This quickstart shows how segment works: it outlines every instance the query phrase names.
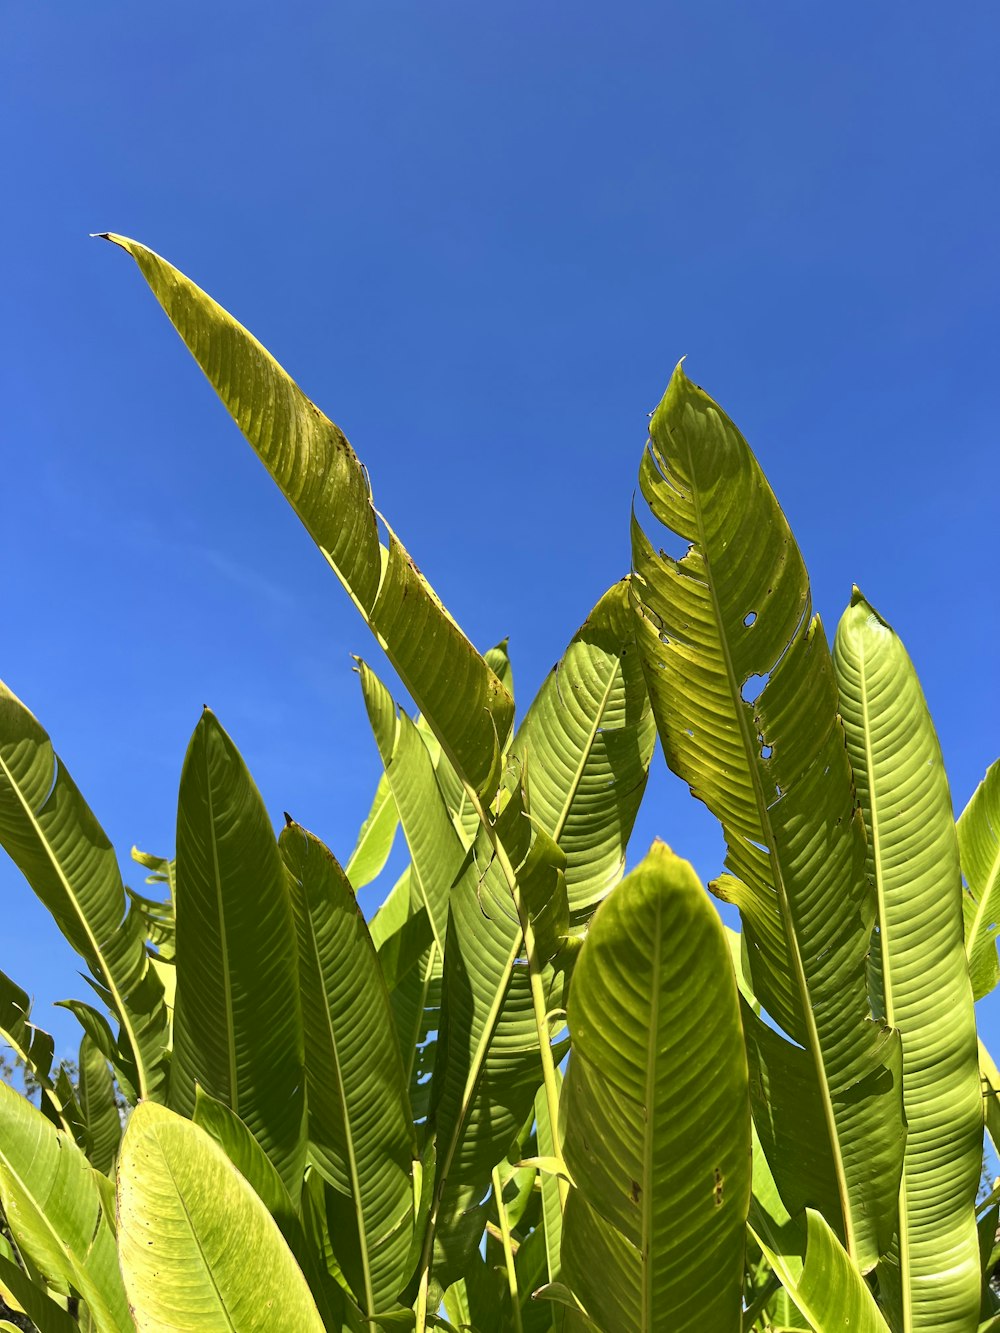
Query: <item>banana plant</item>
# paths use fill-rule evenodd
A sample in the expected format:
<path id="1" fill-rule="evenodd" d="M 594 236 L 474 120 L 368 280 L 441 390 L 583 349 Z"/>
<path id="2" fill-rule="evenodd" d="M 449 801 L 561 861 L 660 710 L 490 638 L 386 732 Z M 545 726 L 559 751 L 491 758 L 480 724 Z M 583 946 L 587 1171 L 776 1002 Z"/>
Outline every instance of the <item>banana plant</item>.
<path id="1" fill-rule="evenodd" d="M 41 1332 L 297 1328 L 365 1333 L 438 1327 L 476 1333 L 831 1330 L 988 1329 L 1000 1316 L 991 1287 L 999 1199 L 975 1200 L 984 1131 L 1000 1137 L 1000 1074 L 976 1036 L 973 1003 L 997 983 L 1000 766 L 994 765 L 956 826 L 936 740 L 912 665 L 891 629 L 856 595 L 830 654 L 796 542 L 756 459 L 725 413 L 678 369 L 651 423 L 632 528 L 633 571 L 605 592 L 517 723 L 507 642 L 480 654 L 442 605 L 373 501 L 367 471 L 341 432 L 241 325 L 179 271 L 136 241 L 107 237 L 128 252 L 243 433 L 334 571 L 410 696 L 398 701 L 361 657 L 356 675 L 382 770 L 365 823 L 343 861 L 288 814 L 279 837 L 234 741 L 207 709 L 193 731 L 178 794 L 176 860 L 133 851 L 147 890 L 125 889 L 112 847 L 28 708 L 0 688 L 0 840 L 86 965 L 95 1001 L 65 1001 L 84 1028 L 75 1078 L 32 1019 L 28 993 L 0 972 L 0 1031 L 28 1072 L 38 1103 L 0 1086 L 0 1296 Z M 725 929 L 692 868 L 660 842 L 626 875 L 626 856 L 658 732 L 668 765 L 719 818 L 728 844 L 725 871 L 708 887 L 740 910 L 742 933 Z M 691 543 L 680 561 L 658 549 L 657 525 Z M 369 884 L 383 889 L 382 906 L 366 921 L 355 894 Z M 406 866 L 386 882 L 395 837 L 405 841 Z"/>

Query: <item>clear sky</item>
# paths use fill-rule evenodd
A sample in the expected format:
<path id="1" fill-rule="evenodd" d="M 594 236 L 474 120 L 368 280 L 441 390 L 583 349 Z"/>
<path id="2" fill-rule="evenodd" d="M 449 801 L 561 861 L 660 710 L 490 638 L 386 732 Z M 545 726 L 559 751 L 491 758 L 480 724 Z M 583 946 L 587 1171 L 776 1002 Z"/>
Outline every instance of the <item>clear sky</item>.
<path id="1" fill-rule="evenodd" d="M 2 289 L 2 473 L 0 677 L 37 713 L 116 846 L 171 853 L 179 765 L 203 703 L 211 704 L 240 747 L 277 821 L 285 808 L 347 856 L 379 771 L 349 654 L 383 667 L 374 641 L 166 322 L 130 260 L 87 234 L 110 229 L 142 240 L 188 273 L 253 330 L 351 439 L 372 475 L 376 501 L 479 648 L 509 634 L 522 708 L 601 592 L 628 568 L 628 512 L 650 411 L 679 357 L 743 428 L 780 498 L 811 568 L 816 603 L 831 633 L 855 582 L 902 634 L 923 678 L 960 810 L 1000 747 L 997 420 L 1000 12 L 994 3 L 654 3 L 470 3 L 466 0 L 319 0 L 309 3 L 44 4 L 0 8 L 0 118 L 6 221 Z M 51 1000 L 87 992 L 53 924 L 6 860 L 1 863 L 0 965 L 36 996 L 36 1017 L 67 1047 L 79 1029 Z M 721 866 L 719 833 L 657 758 L 633 850 L 660 834 L 710 878 Z M 987 1037 L 1000 1035 L 1000 1000 L 984 1004 Z"/>

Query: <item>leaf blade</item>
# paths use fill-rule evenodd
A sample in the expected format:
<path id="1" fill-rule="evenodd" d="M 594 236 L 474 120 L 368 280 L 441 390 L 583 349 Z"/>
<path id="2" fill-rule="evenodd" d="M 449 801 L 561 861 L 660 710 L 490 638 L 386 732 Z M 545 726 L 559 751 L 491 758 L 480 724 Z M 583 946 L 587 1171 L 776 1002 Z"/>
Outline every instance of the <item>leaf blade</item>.
<path id="1" fill-rule="evenodd" d="M 294 926 L 284 868 L 266 809 L 237 748 L 207 708 L 195 729 L 183 766 L 178 803 L 176 886 L 177 985 L 174 1015 L 174 1046 L 170 1090 L 171 1104 L 187 1116 L 193 1112 L 197 1084 L 240 1116 L 272 1160 L 294 1200 L 299 1195 L 305 1158 L 303 1048 Z"/>
<path id="2" fill-rule="evenodd" d="M 872 946 L 879 954 L 880 988 L 887 1021 L 902 1033 L 903 1100 L 907 1131 L 900 1196 L 899 1247 L 902 1319 L 908 1329 L 964 1329 L 978 1314 L 980 1299 L 979 1249 L 975 1223 L 975 1199 L 981 1171 L 983 1119 L 973 998 L 964 943 L 959 845 L 941 752 L 915 670 L 899 638 L 856 590 L 836 632 L 835 657 L 846 736 L 869 837 L 868 864 L 879 898 L 879 933 Z"/>
<path id="3" fill-rule="evenodd" d="M 119 1252 L 123 1277 L 138 1328 L 193 1333 L 260 1333 L 275 1327 L 275 1316 L 304 1333 L 322 1333 L 323 1324 L 304 1278 L 268 1210 L 218 1146 L 200 1127 L 158 1104 L 141 1103 L 133 1114 L 124 1138 L 118 1172 Z"/>
<path id="4" fill-rule="evenodd" d="M 723 927 L 690 866 L 659 842 L 598 909 L 577 963 L 569 998 L 569 1019 L 573 1045 L 565 1087 L 565 1157 L 575 1183 L 564 1219 L 563 1277 L 599 1326 L 643 1330 L 740 1329 L 745 1227 L 750 1195 L 750 1122 L 747 1074 L 736 985 Z"/>
<path id="5" fill-rule="evenodd" d="M 106 238 L 130 254 L 199 365 L 341 581 L 459 772 L 481 794 L 491 796 L 499 776 L 502 749 L 513 720 L 513 703 L 507 690 L 458 628 L 390 528 L 387 547 L 381 546 L 366 472 L 341 431 L 315 407 L 259 342 L 191 281 L 153 252 L 129 238 L 107 233 Z"/>

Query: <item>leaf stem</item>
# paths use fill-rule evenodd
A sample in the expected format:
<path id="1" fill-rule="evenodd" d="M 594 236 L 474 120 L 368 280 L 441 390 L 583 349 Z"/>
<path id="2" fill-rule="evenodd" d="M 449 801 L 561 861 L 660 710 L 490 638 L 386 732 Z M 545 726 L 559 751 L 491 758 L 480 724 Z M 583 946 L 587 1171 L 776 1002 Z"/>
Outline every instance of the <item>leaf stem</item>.
<path id="1" fill-rule="evenodd" d="M 508 1214 L 503 1197 L 503 1189 L 498 1166 L 492 1169 L 492 1178 L 494 1197 L 496 1202 L 508 1281 L 508 1287 L 511 1299 L 514 1333 L 523 1333 L 517 1280 Z"/>

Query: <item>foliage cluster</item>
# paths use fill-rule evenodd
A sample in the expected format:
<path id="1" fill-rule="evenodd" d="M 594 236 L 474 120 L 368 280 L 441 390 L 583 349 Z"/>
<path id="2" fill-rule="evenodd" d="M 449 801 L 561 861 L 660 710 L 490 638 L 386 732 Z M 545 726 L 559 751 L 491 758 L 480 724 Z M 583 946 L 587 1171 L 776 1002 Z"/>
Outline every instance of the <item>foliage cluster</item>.
<path id="1" fill-rule="evenodd" d="M 66 1002 L 83 1027 L 77 1078 L 53 1063 L 53 1041 L 32 1023 L 27 993 L 0 973 L 0 1031 L 33 1079 L 40 1105 L 0 1083 L 0 1293 L 43 1333 L 89 1330 L 538 1330 L 967 1330 L 1000 1327 L 991 1287 L 999 1199 L 976 1201 L 986 1126 L 1000 1144 L 1000 1076 L 977 1039 L 973 1004 L 999 980 L 1000 764 L 991 769 L 956 826 L 941 754 L 914 669 L 899 639 L 856 589 L 830 648 L 812 604 L 802 556 L 755 457 L 727 416 L 678 368 L 652 420 L 639 478 L 650 519 L 632 521 L 632 572 L 604 594 L 515 728 L 511 664 L 503 643 L 482 656 L 463 635 L 373 504 L 367 474 L 345 438 L 247 332 L 183 275 L 137 242 L 109 237 L 132 255 L 165 311 L 336 574 L 413 699 L 412 716 L 360 659 L 358 682 L 385 771 L 347 866 L 289 816 L 279 838 L 233 741 L 207 709 L 192 735 L 179 786 L 175 860 L 132 852 L 149 874 L 146 894 L 125 889 L 114 851 L 36 718 L 0 686 L 0 840 L 87 967 L 92 1000 Z M 624 878 L 625 855 L 658 733 L 668 765 L 722 822 L 728 856 L 711 892 L 740 910 L 742 932 L 725 929 L 692 868 L 661 842 Z M 410 859 L 369 924 L 355 894 L 382 875 L 400 826 Z M 645 527 L 689 542 L 683 559 L 668 557 Z"/>

